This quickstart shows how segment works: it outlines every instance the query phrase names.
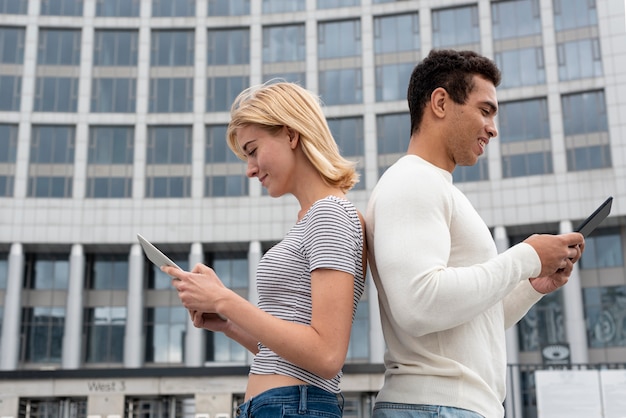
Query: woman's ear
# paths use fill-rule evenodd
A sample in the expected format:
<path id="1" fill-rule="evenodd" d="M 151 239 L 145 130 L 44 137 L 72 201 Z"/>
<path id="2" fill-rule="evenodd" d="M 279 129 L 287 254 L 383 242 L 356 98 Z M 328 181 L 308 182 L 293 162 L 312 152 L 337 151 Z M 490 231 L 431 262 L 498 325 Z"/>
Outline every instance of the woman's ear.
<path id="1" fill-rule="evenodd" d="M 295 149 L 298 143 L 299 139 L 299 133 L 295 130 L 289 127 L 287 127 L 287 133 L 289 138 L 289 142 L 292 149 Z"/>

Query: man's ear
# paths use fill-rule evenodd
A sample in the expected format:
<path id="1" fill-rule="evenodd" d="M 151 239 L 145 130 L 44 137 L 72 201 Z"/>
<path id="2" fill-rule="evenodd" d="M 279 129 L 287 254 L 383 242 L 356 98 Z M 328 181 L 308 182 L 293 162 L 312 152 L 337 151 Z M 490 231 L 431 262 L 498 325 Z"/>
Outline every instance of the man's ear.
<path id="1" fill-rule="evenodd" d="M 446 90 L 442 87 L 439 87 L 433 91 L 431 95 L 429 104 L 432 111 L 436 117 L 440 118 L 444 117 L 447 109 L 448 102 L 450 98 Z"/>
<path id="2" fill-rule="evenodd" d="M 295 130 L 289 127 L 287 127 L 287 133 L 289 137 L 289 142 L 292 149 L 294 150 L 298 143 L 299 139 L 299 133 Z"/>

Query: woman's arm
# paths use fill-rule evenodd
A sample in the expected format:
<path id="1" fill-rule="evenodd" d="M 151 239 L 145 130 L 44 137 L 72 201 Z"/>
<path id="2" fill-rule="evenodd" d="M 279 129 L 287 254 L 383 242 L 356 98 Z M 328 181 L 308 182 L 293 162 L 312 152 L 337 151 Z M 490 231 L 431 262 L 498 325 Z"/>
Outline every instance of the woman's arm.
<path id="1" fill-rule="evenodd" d="M 224 286 L 211 268 L 198 264 L 191 273 L 168 267 L 162 268 L 166 273 L 179 279 L 173 281 L 183 305 L 191 311 L 217 313 L 227 318 L 224 331 L 229 337 L 239 342 L 251 351 L 256 352 L 252 347 L 260 342 L 283 358 L 323 378 L 330 379 L 338 373 L 344 362 L 348 347 L 352 320 L 354 278 L 352 274 L 330 269 L 317 269 L 311 273 L 312 311 L 311 325 L 302 325 L 279 319 L 265 312 Z M 218 320 L 210 317 L 211 322 Z"/>

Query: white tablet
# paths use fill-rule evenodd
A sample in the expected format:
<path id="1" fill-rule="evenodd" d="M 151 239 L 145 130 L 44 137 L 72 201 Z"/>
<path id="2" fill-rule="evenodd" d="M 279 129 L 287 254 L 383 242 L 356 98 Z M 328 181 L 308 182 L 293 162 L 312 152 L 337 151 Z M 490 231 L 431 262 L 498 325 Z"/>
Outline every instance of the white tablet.
<path id="1" fill-rule="evenodd" d="M 158 267 L 165 266 L 172 266 L 182 270 L 182 269 L 164 254 L 148 241 L 140 234 L 138 232 L 137 237 L 148 259 Z"/>

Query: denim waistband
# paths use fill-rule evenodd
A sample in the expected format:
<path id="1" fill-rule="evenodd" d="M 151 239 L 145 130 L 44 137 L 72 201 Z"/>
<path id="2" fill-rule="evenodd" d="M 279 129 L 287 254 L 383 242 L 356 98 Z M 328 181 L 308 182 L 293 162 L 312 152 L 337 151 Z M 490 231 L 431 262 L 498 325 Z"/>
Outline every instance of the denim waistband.
<path id="1" fill-rule="evenodd" d="M 270 389 L 252 398 L 237 407 L 236 417 L 243 418 L 252 416 L 251 413 L 254 409 L 264 404 L 273 403 L 290 403 L 297 407 L 299 413 L 305 414 L 309 408 L 309 403 L 314 402 L 325 402 L 337 405 L 343 411 L 344 398 L 342 394 L 338 394 L 332 393 L 318 387 L 309 385 L 299 385 L 295 386 L 289 386 Z"/>

